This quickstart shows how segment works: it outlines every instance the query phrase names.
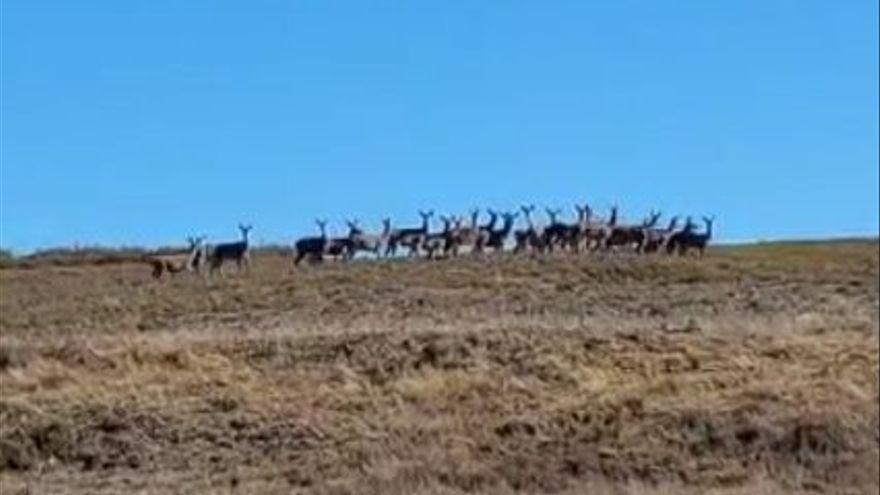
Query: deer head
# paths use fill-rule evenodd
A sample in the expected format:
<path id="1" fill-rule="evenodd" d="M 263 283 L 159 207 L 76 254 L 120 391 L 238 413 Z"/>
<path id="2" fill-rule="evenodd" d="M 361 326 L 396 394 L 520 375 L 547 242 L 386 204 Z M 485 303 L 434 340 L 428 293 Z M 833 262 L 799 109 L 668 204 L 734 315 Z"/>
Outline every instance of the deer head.
<path id="1" fill-rule="evenodd" d="M 644 220 L 643 227 L 653 227 L 658 221 L 661 215 L 661 212 L 656 212 L 652 209 L 650 214 L 648 218 Z"/>
<path id="2" fill-rule="evenodd" d="M 498 216 L 498 212 L 492 209 L 487 209 L 487 211 L 490 216 L 490 218 L 488 222 L 484 227 L 485 229 L 492 230 L 496 224 L 497 222 Z"/>
<path id="3" fill-rule="evenodd" d="M 426 211 L 419 210 L 419 215 L 421 216 L 422 220 L 423 229 L 427 230 L 429 226 L 430 219 L 434 214 L 434 210 L 430 210 Z"/>
<path id="4" fill-rule="evenodd" d="M 584 221 L 588 223 L 590 220 L 592 216 L 592 210 L 589 204 L 585 203 L 583 206 L 584 216 Z"/>
<path id="5" fill-rule="evenodd" d="M 616 205 L 612 206 L 610 216 L 608 221 L 608 225 L 612 227 L 616 226 L 617 221 L 618 217 L 618 207 L 619 206 Z"/>
<path id="6" fill-rule="evenodd" d="M 251 224 L 246 225 L 239 223 L 238 227 L 241 232 L 243 240 L 247 241 L 249 232 L 252 228 Z"/>
<path id="7" fill-rule="evenodd" d="M 456 218 L 444 215 L 440 215 L 439 217 L 444 225 L 444 229 L 448 230 L 449 226 L 452 225 L 455 219 Z"/>
<path id="8" fill-rule="evenodd" d="M 192 250 L 199 246 L 204 240 L 205 236 L 189 236 L 187 237 L 188 249 Z"/>
<path id="9" fill-rule="evenodd" d="M 321 233 L 322 238 L 326 237 L 326 227 L 327 221 L 325 218 L 324 220 L 320 219 L 315 219 L 316 223 Z"/>
<path id="10" fill-rule="evenodd" d="M 506 212 L 502 214 L 503 222 L 503 226 L 502 230 L 506 233 L 510 231 L 515 221 L 519 214 L 518 212 Z"/>
<path id="11" fill-rule="evenodd" d="M 548 208 L 550 207 L 545 207 L 545 210 L 548 215 L 550 219 L 550 224 L 556 224 L 557 222 L 558 215 L 561 214 L 562 210 L 558 208 L 554 209 Z"/>
<path id="12" fill-rule="evenodd" d="M 364 232 L 359 228 L 357 219 L 352 219 L 350 220 L 346 220 L 346 223 L 349 228 L 349 237 L 362 234 Z"/>
<path id="13" fill-rule="evenodd" d="M 703 219 L 706 225 L 706 233 L 707 237 L 711 238 L 712 236 L 713 224 L 715 219 L 715 215 L 711 217 L 703 217 Z"/>

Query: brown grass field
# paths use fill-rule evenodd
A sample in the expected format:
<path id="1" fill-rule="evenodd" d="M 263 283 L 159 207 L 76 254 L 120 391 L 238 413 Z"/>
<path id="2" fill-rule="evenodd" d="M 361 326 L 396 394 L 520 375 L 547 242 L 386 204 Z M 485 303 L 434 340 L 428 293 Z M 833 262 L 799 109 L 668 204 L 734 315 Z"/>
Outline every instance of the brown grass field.
<path id="1" fill-rule="evenodd" d="M 58 493 L 244 493 L 401 494 L 526 493 L 669 494 L 877 493 L 880 431 L 878 416 L 878 243 L 867 241 L 742 246 L 712 249 L 704 260 L 616 256 L 487 257 L 435 261 L 359 262 L 290 269 L 290 260 L 275 254 L 257 254 L 251 275 L 206 281 L 190 274 L 160 283 L 150 279 L 150 267 L 137 263 L 7 265 L 0 273 L 0 490 L 4 495 Z"/>

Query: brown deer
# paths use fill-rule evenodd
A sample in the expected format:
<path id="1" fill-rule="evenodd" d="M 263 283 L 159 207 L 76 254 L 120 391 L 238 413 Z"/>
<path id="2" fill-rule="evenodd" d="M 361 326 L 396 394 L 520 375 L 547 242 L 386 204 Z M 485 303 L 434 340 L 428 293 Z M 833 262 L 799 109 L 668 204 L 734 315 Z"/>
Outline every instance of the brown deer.
<path id="1" fill-rule="evenodd" d="M 205 253 L 202 244 L 204 237 L 187 237 L 188 247 L 186 253 L 162 255 L 149 255 L 144 257 L 143 260 L 152 266 L 152 277 L 157 280 L 162 278 L 166 273 L 170 276 L 174 276 L 178 273 L 185 271 L 194 271 L 199 272 L 205 260 Z"/>
<path id="2" fill-rule="evenodd" d="M 444 249 L 446 255 L 458 256 L 460 247 L 468 246 L 473 252 L 480 237 L 480 226 L 478 225 L 479 209 L 473 209 L 471 212 L 471 221 L 469 225 L 464 225 L 460 221 L 455 225 L 449 242 Z"/>
<path id="3" fill-rule="evenodd" d="M 674 216 L 670 221 L 670 222 L 666 229 L 649 228 L 645 230 L 645 238 L 642 253 L 654 253 L 665 249 L 668 242 L 674 233 L 679 219 L 679 216 Z"/>

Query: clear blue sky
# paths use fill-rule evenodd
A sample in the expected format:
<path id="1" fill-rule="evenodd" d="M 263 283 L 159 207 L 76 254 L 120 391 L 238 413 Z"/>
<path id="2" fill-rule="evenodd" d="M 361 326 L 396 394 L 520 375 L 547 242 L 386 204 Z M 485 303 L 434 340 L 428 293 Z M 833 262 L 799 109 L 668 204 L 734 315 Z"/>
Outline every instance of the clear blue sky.
<path id="1" fill-rule="evenodd" d="M 416 224 L 418 207 L 463 213 L 473 205 L 513 208 L 523 201 L 569 208 L 574 201 L 586 201 L 603 210 L 618 202 L 626 219 L 639 220 L 652 206 L 668 213 L 716 214 L 718 237 L 727 240 L 878 234 L 878 9 L 876 1 L 822 1 L 526 2 L 110 1 L 3 0 L 0 90 L 0 244 L 20 251 L 60 244 L 179 244 L 188 233 L 206 233 L 214 240 L 235 239 L 237 221 L 253 222 L 256 242 L 286 242 L 314 231 L 314 217 L 328 217 L 341 234 L 343 216 L 356 216 L 375 229 L 386 214 L 400 224 Z"/>

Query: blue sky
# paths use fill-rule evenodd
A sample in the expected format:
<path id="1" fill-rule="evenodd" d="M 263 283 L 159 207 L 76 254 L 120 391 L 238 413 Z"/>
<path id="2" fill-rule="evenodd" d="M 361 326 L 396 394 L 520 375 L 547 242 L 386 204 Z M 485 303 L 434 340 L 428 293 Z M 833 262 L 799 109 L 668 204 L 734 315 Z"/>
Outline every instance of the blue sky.
<path id="1" fill-rule="evenodd" d="M 257 242 L 287 242 L 314 231 L 314 217 L 327 217 L 341 234 L 343 217 L 355 216 L 374 229 L 387 214 L 398 224 L 416 224 L 418 208 L 464 213 L 473 206 L 512 208 L 524 202 L 570 208 L 573 202 L 589 202 L 602 211 L 617 202 L 626 220 L 640 220 L 651 207 L 668 213 L 717 214 L 717 235 L 724 240 L 878 234 L 878 14 L 876 1 L 499 2 L 143 1 L 139 2 L 3 0 L 0 21 L 0 244 L 21 251 L 64 244 L 155 245 L 181 243 L 186 234 L 207 233 L 213 241 L 237 237 L 236 222 L 252 222 Z"/>

